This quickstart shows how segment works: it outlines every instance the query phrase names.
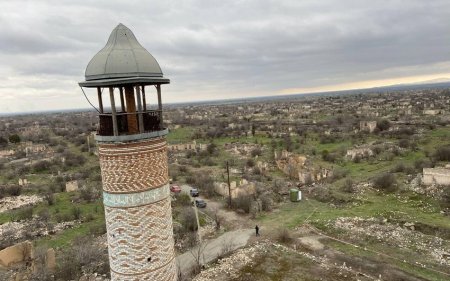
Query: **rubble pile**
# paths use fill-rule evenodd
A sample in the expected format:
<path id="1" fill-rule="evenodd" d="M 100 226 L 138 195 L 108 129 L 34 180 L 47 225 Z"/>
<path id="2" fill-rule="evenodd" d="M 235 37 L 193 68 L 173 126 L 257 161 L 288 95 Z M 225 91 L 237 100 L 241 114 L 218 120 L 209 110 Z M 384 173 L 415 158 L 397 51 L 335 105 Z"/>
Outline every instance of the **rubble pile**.
<path id="1" fill-rule="evenodd" d="M 10 210 L 12 210 L 20 208 L 25 206 L 29 206 L 37 204 L 43 201 L 43 198 L 39 196 L 35 195 L 19 195 L 21 196 L 7 197 L 0 199 L 0 213 Z"/>
<path id="2" fill-rule="evenodd" d="M 108 281 L 111 280 L 107 278 L 106 275 L 100 275 L 96 273 L 92 273 L 94 274 L 87 274 L 80 277 L 79 281 Z"/>
<path id="3" fill-rule="evenodd" d="M 225 146 L 225 150 L 226 150 L 230 153 L 240 157 L 242 160 L 246 157 L 251 156 L 252 151 L 253 151 L 258 149 L 262 151 L 266 148 L 264 146 L 256 144 L 239 143 L 235 142 L 237 143 L 226 143 Z"/>
<path id="4" fill-rule="evenodd" d="M 387 218 L 382 221 L 376 218 L 342 217 L 328 223 L 328 226 L 349 231 L 354 235 L 368 236 L 376 238 L 379 242 L 384 242 L 396 247 L 407 249 L 415 248 L 417 252 L 423 253 L 431 257 L 442 265 L 450 265 L 450 260 L 444 258 L 445 254 L 446 253 L 450 252 L 450 245 L 444 240 L 438 237 L 427 235 L 420 232 L 414 231 L 414 223 L 404 223 L 403 226 L 391 224 L 387 222 Z"/>
<path id="5" fill-rule="evenodd" d="M 15 222 L 8 222 L 0 225 L 0 236 L 4 240 L 17 241 L 25 239 L 27 237 L 39 237 L 46 236 L 60 232 L 66 229 L 74 227 L 77 221 L 73 221 L 63 222 L 52 225 L 46 223 L 42 221 L 37 218 L 32 219 L 27 221 Z"/>
<path id="6" fill-rule="evenodd" d="M 410 190 L 416 193 L 429 196 L 436 199 L 440 199 L 442 195 L 443 191 L 443 188 L 435 184 L 434 184 L 427 186 L 422 185 L 422 182 L 423 178 L 421 174 L 419 174 L 407 184 L 404 186 Z"/>
<path id="7" fill-rule="evenodd" d="M 232 255 L 222 259 L 218 260 L 217 264 L 215 264 L 211 267 L 203 271 L 193 279 L 193 281 L 228 280 L 238 277 L 239 271 L 244 266 L 251 264 L 257 254 L 259 254 L 267 252 L 267 243 L 256 243 L 252 246 L 237 250 Z"/>

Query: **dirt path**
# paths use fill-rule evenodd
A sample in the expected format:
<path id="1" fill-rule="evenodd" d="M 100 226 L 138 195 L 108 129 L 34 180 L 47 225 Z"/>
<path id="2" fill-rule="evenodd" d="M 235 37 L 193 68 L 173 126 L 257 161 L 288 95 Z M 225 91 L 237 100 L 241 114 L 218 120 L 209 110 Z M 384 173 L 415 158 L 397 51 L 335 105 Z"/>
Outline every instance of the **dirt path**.
<path id="1" fill-rule="evenodd" d="M 225 253 L 233 251 L 246 245 L 248 241 L 254 234 L 254 229 L 240 229 L 233 231 L 227 232 L 215 239 L 205 241 L 200 245 L 185 253 L 180 255 L 176 259 L 178 268 L 182 274 L 189 274 L 198 262 L 202 265 L 210 262 L 218 258 Z"/>
<path id="2" fill-rule="evenodd" d="M 206 199 L 200 195 L 201 196 L 197 197 L 203 199 L 207 204 L 206 208 L 198 210 L 205 213 L 209 216 L 214 219 L 216 214 L 221 219 L 221 224 L 227 228 L 232 230 L 246 228 L 251 228 L 255 226 L 255 222 L 251 219 L 249 215 L 239 214 L 232 210 L 229 210 L 224 207 L 222 202 L 218 202 L 214 200 L 210 199 Z M 188 194 L 192 187 L 188 185 L 181 185 L 182 192 Z"/>

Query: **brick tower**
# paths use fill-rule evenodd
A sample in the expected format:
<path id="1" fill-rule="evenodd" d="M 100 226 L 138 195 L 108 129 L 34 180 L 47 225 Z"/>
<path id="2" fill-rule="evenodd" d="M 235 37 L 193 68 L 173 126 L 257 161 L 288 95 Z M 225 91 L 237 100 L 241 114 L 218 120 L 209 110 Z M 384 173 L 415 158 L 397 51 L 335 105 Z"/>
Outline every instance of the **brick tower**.
<path id="1" fill-rule="evenodd" d="M 170 79 L 164 78 L 158 63 L 150 53 L 140 45 L 132 31 L 120 23 L 112 32 L 105 47 L 92 58 L 85 71 L 85 81 L 78 84 L 82 87 L 96 88 L 99 102 L 99 128 L 95 138 L 97 142 L 102 177 L 109 257 L 111 273 L 111 280 L 156 280 L 161 281 L 177 279 L 174 255 L 174 246 L 170 197 L 168 182 L 168 167 L 166 135 L 169 131 L 163 127 L 162 118 L 161 85 L 170 83 Z M 158 103 L 154 110 L 147 109 L 145 86 L 155 86 Z M 103 107 L 103 97 L 107 92 L 110 108 Z"/>

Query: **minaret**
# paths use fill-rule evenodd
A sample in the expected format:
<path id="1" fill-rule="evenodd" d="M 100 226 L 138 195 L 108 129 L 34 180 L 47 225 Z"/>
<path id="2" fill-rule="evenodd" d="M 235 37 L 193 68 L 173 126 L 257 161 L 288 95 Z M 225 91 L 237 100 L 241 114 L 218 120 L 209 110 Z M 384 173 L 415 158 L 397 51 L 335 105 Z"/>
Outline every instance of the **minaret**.
<path id="1" fill-rule="evenodd" d="M 161 85 L 170 83 L 169 79 L 165 78 L 158 63 L 150 53 L 140 45 L 132 31 L 120 23 L 112 32 L 105 47 L 92 58 L 85 71 L 85 81 L 78 84 L 82 87 L 96 88 L 99 102 L 99 128 L 95 138 L 97 142 L 102 177 L 109 257 L 112 280 L 128 281 L 155 280 L 161 281 L 177 279 L 176 275 L 170 193 L 168 183 L 168 170 L 167 145 L 165 137 L 168 133 L 162 122 Z M 155 86 L 158 103 L 157 110 L 148 110 L 146 100 L 146 88 L 148 96 Z M 110 108 L 102 106 L 105 94 L 110 102 Z"/>

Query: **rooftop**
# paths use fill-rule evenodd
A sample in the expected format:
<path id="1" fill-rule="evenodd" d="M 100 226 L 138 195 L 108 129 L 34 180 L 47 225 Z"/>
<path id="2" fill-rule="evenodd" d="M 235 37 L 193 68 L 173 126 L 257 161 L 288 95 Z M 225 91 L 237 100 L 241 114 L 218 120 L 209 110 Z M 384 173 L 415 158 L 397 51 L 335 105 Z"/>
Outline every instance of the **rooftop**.
<path id="1" fill-rule="evenodd" d="M 105 47 L 98 52 L 91 60 L 86 68 L 85 75 L 86 81 L 79 83 L 80 86 L 91 87 L 104 86 L 120 84 L 133 84 L 138 83 L 143 84 L 160 83 L 162 84 L 169 83 L 169 79 L 164 78 L 161 68 L 156 60 L 137 40 L 132 31 L 123 24 L 119 24 L 112 32 Z"/>

